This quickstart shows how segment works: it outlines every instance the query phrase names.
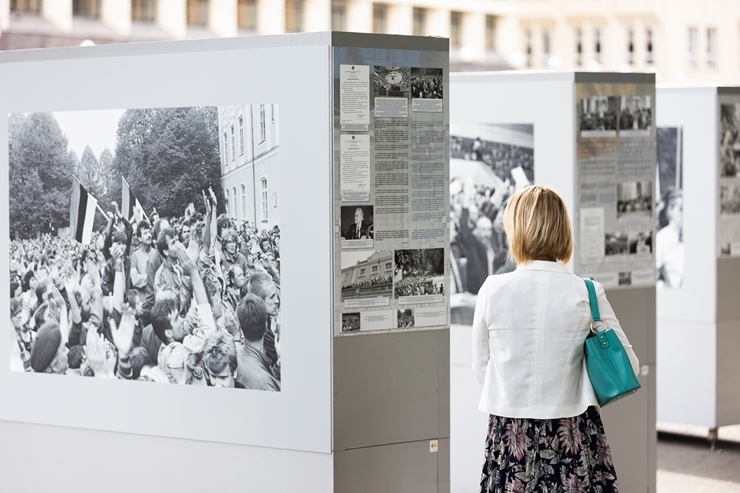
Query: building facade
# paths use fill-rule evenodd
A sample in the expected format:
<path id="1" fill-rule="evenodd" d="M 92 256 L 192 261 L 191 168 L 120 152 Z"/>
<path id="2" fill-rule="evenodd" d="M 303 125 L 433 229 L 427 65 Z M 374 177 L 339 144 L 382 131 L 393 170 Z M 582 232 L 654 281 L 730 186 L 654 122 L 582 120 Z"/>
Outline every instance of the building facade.
<path id="1" fill-rule="evenodd" d="M 715 0 L 708 4 L 699 0 L 260 0 L 0 0 L 0 50 L 76 45 L 89 42 L 101 43 L 337 30 L 359 32 L 448 37 L 450 41 L 450 70 L 492 70 L 508 68 L 559 69 L 655 72 L 658 82 L 735 84 L 740 74 L 740 3 L 736 0 Z"/>
<path id="2" fill-rule="evenodd" d="M 280 224 L 280 205 L 279 118 L 278 105 L 273 104 L 222 106 L 218 107 L 219 139 L 219 148 L 221 160 L 221 184 L 224 191 L 227 214 L 239 224 L 245 221 L 256 225 L 258 229 L 268 229 Z"/>

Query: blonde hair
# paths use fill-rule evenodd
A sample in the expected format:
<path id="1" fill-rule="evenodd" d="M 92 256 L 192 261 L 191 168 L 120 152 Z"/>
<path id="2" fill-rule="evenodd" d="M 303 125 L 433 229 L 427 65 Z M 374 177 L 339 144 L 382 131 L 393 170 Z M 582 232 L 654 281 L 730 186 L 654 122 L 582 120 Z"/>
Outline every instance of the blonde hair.
<path id="1" fill-rule="evenodd" d="M 565 203 L 557 192 L 548 187 L 540 185 L 531 185 L 515 193 L 509 200 L 504 213 L 503 224 L 510 246 L 509 256 L 518 264 L 536 260 L 557 260 L 567 264 L 572 255 L 573 249 L 573 236 Z"/>

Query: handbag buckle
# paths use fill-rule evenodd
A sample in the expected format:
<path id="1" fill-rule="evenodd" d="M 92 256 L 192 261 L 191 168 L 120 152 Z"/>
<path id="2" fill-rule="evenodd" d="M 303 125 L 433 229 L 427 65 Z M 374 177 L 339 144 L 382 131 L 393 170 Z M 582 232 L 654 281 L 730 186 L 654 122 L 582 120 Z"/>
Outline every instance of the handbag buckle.
<path id="1" fill-rule="evenodd" d="M 590 324 L 590 331 L 594 334 L 595 334 L 599 331 L 596 328 L 596 324 L 601 323 L 603 328 L 607 328 L 605 324 L 602 320 L 598 319 L 600 320 L 592 320 Z"/>

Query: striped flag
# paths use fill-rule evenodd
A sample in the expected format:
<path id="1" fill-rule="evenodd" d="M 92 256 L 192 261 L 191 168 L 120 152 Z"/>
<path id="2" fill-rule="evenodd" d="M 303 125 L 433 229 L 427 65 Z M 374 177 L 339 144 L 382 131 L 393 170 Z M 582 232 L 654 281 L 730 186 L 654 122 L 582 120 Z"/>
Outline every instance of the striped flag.
<path id="1" fill-rule="evenodd" d="M 79 242 L 85 244 L 89 243 L 91 238 L 97 205 L 97 199 L 90 195 L 75 177 L 73 184 L 70 211 L 70 236 L 72 236 Z"/>
<path id="2" fill-rule="evenodd" d="M 141 205 L 138 200 L 131 191 L 128 183 L 125 178 L 122 177 L 122 191 L 121 212 L 126 220 L 130 220 L 136 208 L 141 208 Z"/>

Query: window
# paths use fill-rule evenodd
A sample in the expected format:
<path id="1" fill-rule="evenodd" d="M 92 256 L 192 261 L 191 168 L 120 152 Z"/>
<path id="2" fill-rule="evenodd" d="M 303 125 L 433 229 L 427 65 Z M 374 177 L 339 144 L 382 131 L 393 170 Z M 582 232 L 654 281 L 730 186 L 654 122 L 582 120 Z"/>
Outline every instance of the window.
<path id="1" fill-rule="evenodd" d="M 383 4 L 373 4 L 373 33 L 383 33 L 387 32 L 387 5 Z"/>
<path id="2" fill-rule="evenodd" d="M 716 68 L 716 41 L 717 37 L 715 28 L 708 28 L 706 40 L 707 44 L 706 49 L 706 61 L 707 67 L 712 68 Z"/>
<path id="3" fill-rule="evenodd" d="M 237 7 L 237 22 L 238 28 L 247 30 L 256 31 L 257 27 L 257 0 L 239 0 Z"/>
<path id="4" fill-rule="evenodd" d="M 422 8 L 414 7 L 413 10 L 413 35 L 422 36 L 426 35 L 426 10 Z"/>
<path id="5" fill-rule="evenodd" d="M 388 271 L 392 269 L 392 262 L 386 262 L 385 265 L 385 270 Z"/>
<path id="6" fill-rule="evenodd" d="M 450 45 L 453 47 L 460 47 L 462 44 L 462 29 L 463 15 L 461 12 L 453 11 L 450 14 Z"/>
<path id="7" fill-rule="evenodd" d="M 268 222 L 268 182 L 266 176 L 261 179 L 262 210 L 262 222 Z"/>
<path id="8" fill-rule="evenodd" d="M 236 152 L 235 151 L 235 130 L 234 125 L 230 125 L 231 143 L 231 154 L 232 160 L 235 159 Z"/>
<path id="9" fill-rule="evenodd" d="M 601 61 L 602 44 L 601 43 L 601 30 L 597 27 L 594 32 L 594 59 L 600 63 Z"/>
<path id="10" fill-rule="evenodd" d="M 97 19 L 100 15 L 100 0 L 73 0 L 73 15 L 76 16 L 92 18 Z"/>
<path id="11" fill-rule="evenodd" d="M 224 162 L 225 166 L 228 166 L 229 159 L 228 150 L 228 139 L 227 134 L 228 133 L 224 132 L 223 137 L 223 142 Z"/>
<path id="12" fill-rule="evenodd" d="M 42 0 L 11 0 L 10 5 L 10 12 L 27 13 L 33 13 L 37 14 L 41 12 L 41 6 Z"/>
<path id="13" fill-rule="evenodd" d="M 240 151 L 240 155 L 244 155 L 244 137 L 243 120 L 243 116 L 239 116 L 238 120 L 239 122 L 239 137 Z"/>
<path id="14" fill-rule="evenodd" d="M 233 187 L 233 200 L 232 217 L 235 218 L 237 217 L 238 207 L 237 192 L 236 187 Z"/>
<path id="15" fill-rule="evenodd" d="M 187 0 L 187 24 L 195 26 L 205 26 L 208 22 L 208 0 Z"/>
<path id="16" fill-rule="evenodd" d="M 525 30 L 525 66 L 530 67 L 532 66 L 532 33 L 530 29 Z"/>
<path id="17" fill-rule="evenodd" d="M 646 43 L 645 60 L 646 64 L 651 65 L 655 64 L 654 49 L 653 28 L 646 28 Z"/>
<path id="18" fill-rule="evenodd" d="M 582 45 L 582 29 L 576 29 L 575 36 L 575 66 L 581 66 L 583 61 L 582 56 L 583 52 Z"/>
<path id="19" fill-rule="evenodd" d="M 366 268 L 361 268 L 360 271 L 359 276 L 364 276 L 366 271 Z"/>
<path id="20" fill-rule="evenodd" d="M 260 120 L 260 138 L 259 143 L 261 144 L 265 142 L 266 138 L 266 127 L 265 108 L 265 104 L 260 104 L 259 118 Z"/>
<path id="21" fill-rule="evenodd" d="M 377 265 L 373 265 L 370 272 L 374 274 L 378 272 L 379 268 Z"/>
<path id="22" fill-rule="evenodd" d="M 627 30 L 627 48 L 626 63 L 630 65 L 634 65 L 634 32 L 631 28 Z"/>
<path id="23" fill-rule="evenodd" d="M 156 18 L 156 0 L 131 0 L 131 15 L 133 21 L 142 22 L 154 22 Z"/>
<path id="24" fill-rule="evenodd" d="M 225 190 L 225 198 L 226 204 L 225 203 L 227 215 L 228 213 L 229 203 L 230 197 L 229 190 L 227 187 Z"/>
<path id="25" fill-rule="evenodd" d="M 304 15 L 303 4 L 303 0 L 286 0 L 285 13 L 285 30 L 287 33 L 296 32 L 301 32 L 303 29 L 303 19 Z"/>
<path id="26" fill-rule="evenodd" d="M 485 22 L 485 46 L 486 50 L 491 51 L 496 51 L 496 36 L 497 20 L 496 16 L 490 15 L 486 15 Z"/>
<path id="27" fill-rule="evenodd" d="M 340 31 L 344 31 L 346 28 L 346 6 L 344 0 L 332 0 L 331 9 L 331 22 L 332 30 Z"/>
<path id="28" fill-rule="evenodd" d="M 247 210 L 246 205 L 247 201 L 246 194 L 246 187 L 243 183 L 241 186 L 242 213 L 242 220 L 246 220 L 247 218 Z"/>
<path id="29" fill-rule="evenodd" d="M 696 28 L 688 28 L 688 63 L 691 68 L 696 68 L 698 63 L 697 58 L 697 38 L 698 34 Z"/>

